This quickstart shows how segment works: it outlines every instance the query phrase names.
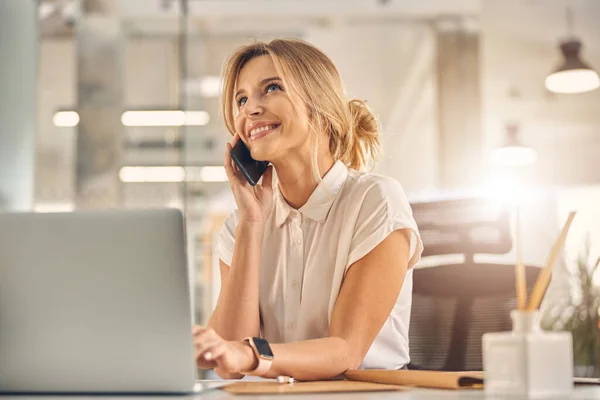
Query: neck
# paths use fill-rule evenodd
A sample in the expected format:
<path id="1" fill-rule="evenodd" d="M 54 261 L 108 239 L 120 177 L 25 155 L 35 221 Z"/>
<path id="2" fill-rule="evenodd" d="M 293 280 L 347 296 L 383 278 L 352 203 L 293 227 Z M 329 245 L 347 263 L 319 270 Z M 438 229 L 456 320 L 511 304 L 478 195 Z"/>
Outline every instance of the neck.
<path id="1" fill-rule="evenodd" d="M 279 189 L 288 204 L 293 208 L 298 209 L 306 203 L 318 185 L 313 176 L 312 162 L 305 157 L 295 157 L 291 155 L 280 162 L 273 161 L 273 164 L 276 170 L 279 184 Z M 333 157 L 327 152 L 319 154 L 318 161 L 318 173 L 321 178 L 333 167 L 334 163 Z"/>

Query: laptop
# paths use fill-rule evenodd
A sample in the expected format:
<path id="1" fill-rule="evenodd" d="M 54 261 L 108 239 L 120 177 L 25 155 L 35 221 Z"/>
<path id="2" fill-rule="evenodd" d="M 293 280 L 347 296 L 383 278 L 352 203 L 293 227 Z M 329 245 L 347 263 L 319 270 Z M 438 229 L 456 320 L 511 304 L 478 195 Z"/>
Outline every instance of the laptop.
<path id="1" fill-rule="evenodd" d="M 178 210 L 162 209 L 158 210 L 111 210 L 64 213 L 0 213 L 0 392 L 21 393 L 192 393 L 204 388 L 216 386 L 198 384 L 192 344 L 192 315 L 190 279 L 186 257 L 184 224 L 182 214 Z"/>

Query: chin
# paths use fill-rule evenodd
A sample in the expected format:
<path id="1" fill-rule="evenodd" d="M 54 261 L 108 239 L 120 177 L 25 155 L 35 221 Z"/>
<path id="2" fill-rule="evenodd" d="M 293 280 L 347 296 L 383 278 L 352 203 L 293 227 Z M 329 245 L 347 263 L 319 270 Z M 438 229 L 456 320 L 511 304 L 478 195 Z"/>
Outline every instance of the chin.
<path id="1" fill-rule="evenodd" d="M 274 158 L 275 152 L 271 150 L 269 146 L 256 145 L 258 146 L 252 146 L 251 150 L 251 154 L 252 158 L 258 161 L 269 161 Z"/>
<path id="2" fill-rule="evenodd" d="M 252 151 L 251 154 L 252 158 L 257 161 L 268 161 L 273 158 L 271 157 L 270 157 L 268 152 L 256 152 Z"/>

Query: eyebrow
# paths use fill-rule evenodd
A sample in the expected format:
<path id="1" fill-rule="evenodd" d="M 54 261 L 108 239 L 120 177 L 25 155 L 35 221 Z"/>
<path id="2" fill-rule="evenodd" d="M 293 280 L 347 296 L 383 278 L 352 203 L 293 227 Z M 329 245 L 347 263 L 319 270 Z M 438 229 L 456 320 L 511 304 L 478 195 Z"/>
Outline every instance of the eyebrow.
<path id="1" fill-rule="evenodd" d="M 277 76 L 273 77 L 271 77 L 263 79 L 260 83 L 261 86 L 271 81 L 273 81 L 277 80 L 281 81 L 281 78 Z M 243 92 L 243 89 L 241 89 L 237 91 L 234 97 L 235 98 L 237 98 L 240 93 Z"/>

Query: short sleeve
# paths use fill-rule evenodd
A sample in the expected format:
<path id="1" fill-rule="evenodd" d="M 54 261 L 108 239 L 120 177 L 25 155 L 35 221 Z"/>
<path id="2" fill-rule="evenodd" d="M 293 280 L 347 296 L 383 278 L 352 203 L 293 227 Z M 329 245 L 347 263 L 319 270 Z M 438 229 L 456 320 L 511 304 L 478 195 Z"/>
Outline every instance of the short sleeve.
<path id="1" fill-rule="evenodd" d="M 393 231 L 407 228 L 411 230 L 410 249 L 408 260 L 408 269 L 412 268 L 420 259 L 423 248 L 417 225 L 413 217 L 412 210 L 402 186 L 393 178 L 378 176 L 377 180 L 367 189 L 363 197 L 358 214 L 351 243 L 348 261 L 346 265 L 346 269 L 366 255 L 385 239 Z"/>
<path id="2" fill-rule="evenodd" d="M 226 265 L 231 266 L 235 244 L 235 234 L 238 221 L 238 214 L 237 209 L 227 217 L 221 229 L 217 246 L 217 254 L 220 260 L 222 260 Z"/>

